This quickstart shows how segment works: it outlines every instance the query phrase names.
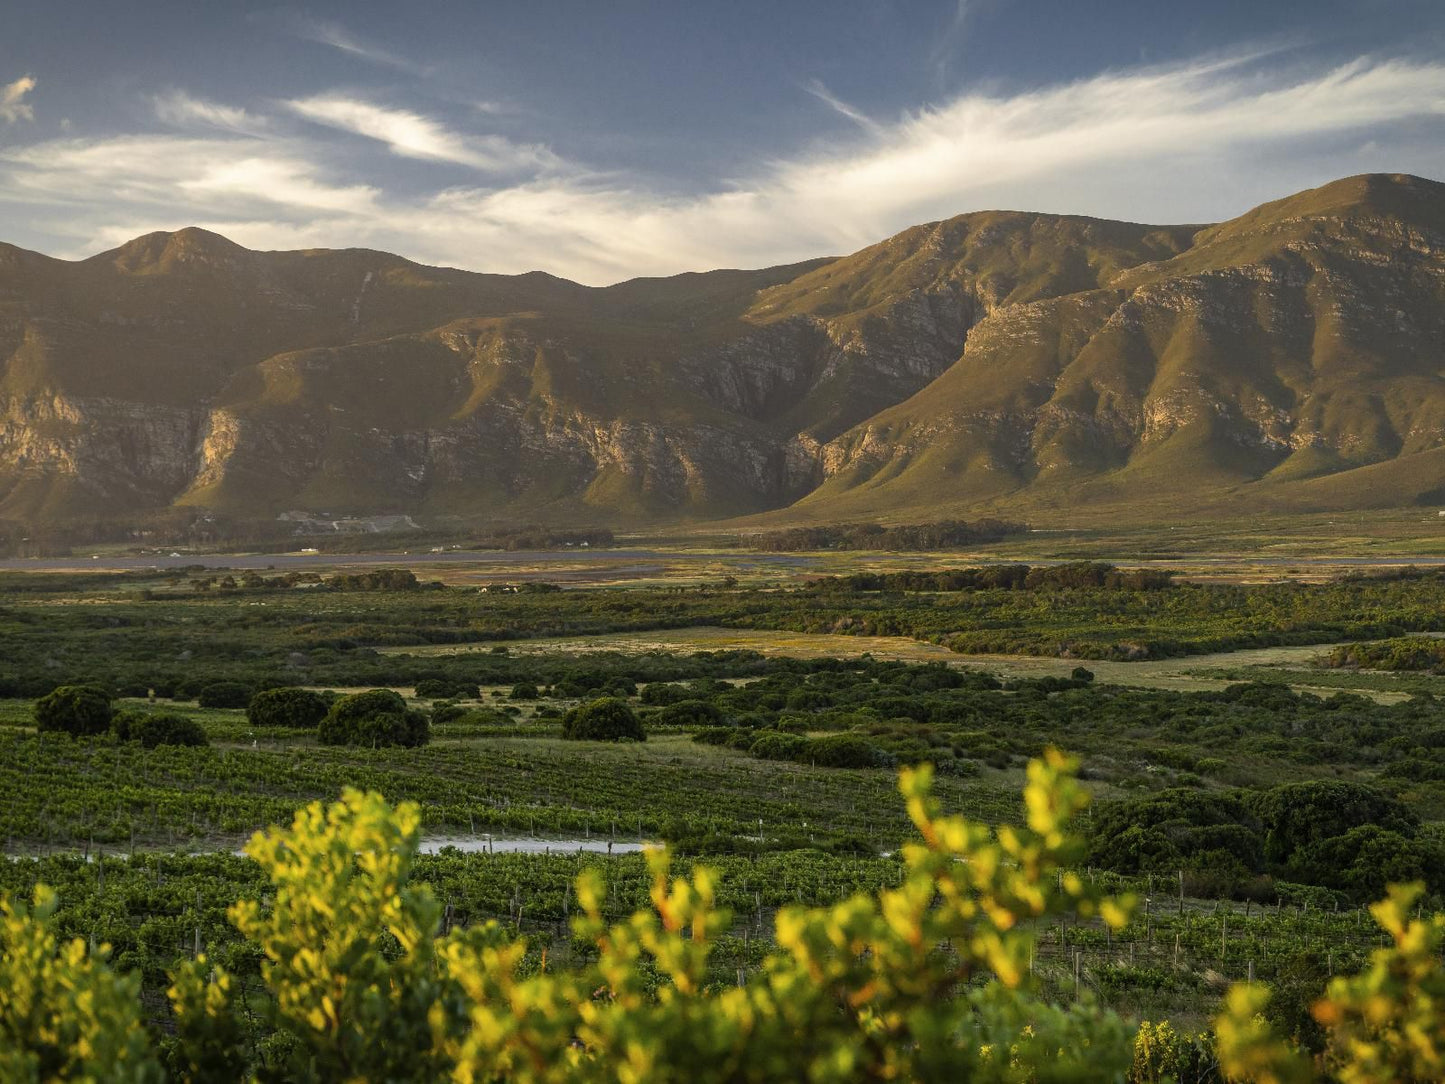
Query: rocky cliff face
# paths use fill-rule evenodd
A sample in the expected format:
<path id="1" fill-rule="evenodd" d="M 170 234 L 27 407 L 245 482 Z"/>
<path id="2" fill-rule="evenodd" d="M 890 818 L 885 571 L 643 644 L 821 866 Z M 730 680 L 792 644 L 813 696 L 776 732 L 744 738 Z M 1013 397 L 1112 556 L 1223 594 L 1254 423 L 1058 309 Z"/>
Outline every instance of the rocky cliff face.
<path id="1" fill-rule="evenodd" d="M 1049 215 L 985 212 L 915 228 L 852 256 L 760 271 L 727 271 L 589 289 L 543 275 L 492 276 L 429 268 L 368 250 L 257 253 L 196 229 L 148 236 L 78 264 L 0 247 L 0 518 L 24 522 L 82 517 L 125 519 L 180 506 L 269 520 L 286 511 L 514 520 L 639 522 L 737 515 L 798 504 L 798 514 L 851 516 L 1152 499 L 1181 488 L 1281 507 L 1422 501 L 1445 485 L 1436 456 L 1445 445 L 1445 188 L 1413 178 L 1367 176 L 1298 195 L 1215 227 L 1153 227 Z"/>

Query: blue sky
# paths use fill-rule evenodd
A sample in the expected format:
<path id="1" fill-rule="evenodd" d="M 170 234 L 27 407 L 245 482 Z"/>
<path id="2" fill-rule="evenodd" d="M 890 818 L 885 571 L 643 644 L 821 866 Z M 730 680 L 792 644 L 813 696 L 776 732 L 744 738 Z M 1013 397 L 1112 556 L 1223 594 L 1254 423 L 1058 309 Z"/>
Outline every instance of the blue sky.
<path id="1" fill-rule="evenodd" d="M 516 2 L 272 5 L 191 2 L 63 3 L 34 4 L 0 36 L 0 239 L 72 259 L 152 230 L 202 224 L 253 247 L 372 246 L 430 262 L 505 273 L 541 269 L 590 283 L 719 266 L 756 266 L 852 250 L 914 223 L 992 206 L 1169 222 L 1219 220 L 1260 202 L 1349 173 L 1400 170 L 1445 179 L 1445 1 L 1341 0 L 1175 3 L 1170 0 L 829 0 L 825 2 Z"/>

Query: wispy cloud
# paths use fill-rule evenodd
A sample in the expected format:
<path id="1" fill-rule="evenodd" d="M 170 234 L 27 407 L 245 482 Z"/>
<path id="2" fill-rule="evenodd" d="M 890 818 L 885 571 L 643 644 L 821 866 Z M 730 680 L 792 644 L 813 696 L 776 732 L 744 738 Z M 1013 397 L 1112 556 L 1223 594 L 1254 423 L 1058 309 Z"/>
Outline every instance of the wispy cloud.
<path id="1" fill-rule="evenodd" d="M 110 205 L 107 213 L 115 219 L 166 217 L 210 218 L 222 211 L 232 218 L 253 214 L 264 217 L 342 216 L 353 222 L 382 212 L 378 190 L 366 185 L 335 184 L 324 180 L 299 145 L 233 139 L 162 136 L 126 136 L 99 140 L 73 139 L 48 141 L 27 147 L 0 150 L 0 198 L 63 209 L 63 215 L 75 215 L 90 206 Z"/>
<path id="2" fill-rule="evenodd" d="M 803 89 L 838 113 L 867 131 L 876 135 L 881 133 L 881 127 L 864 113 L 836 96 L 819 79 L 812 79 L 803 85 Z"/>
<path id="3" fill-rule="evenodd" d="M 364 137 L 385 156 L 362 164 L 278 118 L 263 136 L 223 132 L 48 141 L 0 151 L 0 200 L 28 206 L 27 221 L 44 221 L 77 254 L 152 229 L 198 223 L 257 247 L 369 245 L 428 261 L 495 271 L 547 270 L 587 282 L 722 266 L 757 266 L 857 248 L 914 223 L 987 207 L 1044 210 L 1147 220 L 1200 221 L 1240 212 L 1250 204 L 1365 168 L 1445 174 L 1445 63 L 1362 58 L 1340 66 L 1291 71 L 1276 57 L 1241 56 L 1115 72 L 1011 95 L 968 93 L 888 123 L 871 122 L 849 137 L 782 161 L 758 164 L 733 185 L 683 196 L 664 196 L 649 178 L 557 168 L 550 152 L 492 137 L 464 137 L 430 116 L 334 95 L 288 103 L 297 115 Z M 454 163 L 487 172 L 479 184 L 440 188 L 410 160 Z"/>
<path id="4" fill-rule="evenodd" d="M 364 100 L 335 95 L 288 101 L 291 110 L 311 121 L 379 141 L 395 154 L 405 157 L 455 163 L 490 172 L 515 172 L 520 170 L 557 168 L 561 161 L 545 147 L 515 143 L 501 136 L 464 136 L 450 131 L 434 120 L 412 111 L 383 107 Z"/>
<path id="5" fill-rule="evenodd" d="M 166 123 L 180 127 L 204 126 L 245 134 L 260 134 L 269 127 L 268 120 L 244 109 L 195 98 L 181 91 L 173 91 L 156 97 L 153 102 L 157 117 Z"/>
<path id="6" fill-rule="evenodd" d="M 420 66 L 386 49 L 364 41 L 336 22 L 315 19 L 303 16 L 297 16 L 287 21 L 290 29 L 295 36 L 327 46 L 352 56 L 385 66 L 413 72 L 421 71 Z"/>
<path id="7" fill-rule="evenodd" d="M 935 83 L 941 91 L 948 84 L 955 55 L 963 40 L 968 22 L 979 0 L 957 0 L 948 24 L 938 36 L 930 50 L 927 63 Z"/>
<path id="8" fill-rule="evenodd" d="M 26 75 L 8 84 L 0 85 L 0 118 L 9 123 L 15 123 L 21 120 L 34 120 L 33 107 L 23 99 L 38 85 L 32 76 Z"/>

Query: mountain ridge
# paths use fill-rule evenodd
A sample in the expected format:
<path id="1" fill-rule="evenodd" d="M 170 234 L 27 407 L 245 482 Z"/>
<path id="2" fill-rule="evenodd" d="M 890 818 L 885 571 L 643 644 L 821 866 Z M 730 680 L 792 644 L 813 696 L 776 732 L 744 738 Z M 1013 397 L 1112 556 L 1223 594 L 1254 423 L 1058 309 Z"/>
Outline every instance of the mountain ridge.
<path id="1" fill-rule="evenodd" d="M 287 511 L 415 515 L 435 521 L 659 524 L 751 516 L 858 519 L 983 511 L 1046 517 L 1063 507 L 1167 514 L 1185 499 L 1190 507 L 1295 510 L 1422 504 L 1445 498 L 1445 185 L 1405 175 L 1359 175 L 1270 202 L 1220 225 L 1157 226 L 1034 212 L 979 211 L 913 227 L 856 253 L 755 270 L 726 269 L 588 287 L 539 272 L 509 276 L 436 268 L 365 248 L 256 252 L 200 228 L 153 233 L 76 262 L 0 244 L 0 519 L 21 524 L 86 519 L 127 522 L 170 513 L 221 514 L 264 523 Z"/>

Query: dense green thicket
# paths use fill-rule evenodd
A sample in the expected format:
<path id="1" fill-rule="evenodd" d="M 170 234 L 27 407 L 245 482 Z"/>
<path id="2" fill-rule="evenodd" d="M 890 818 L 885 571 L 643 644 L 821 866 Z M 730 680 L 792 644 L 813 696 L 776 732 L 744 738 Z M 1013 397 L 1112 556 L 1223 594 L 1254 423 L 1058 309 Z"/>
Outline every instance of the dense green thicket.
<path id="1" fill-rule="evenodd" d="M 621 698 L 609 697 L 574 707 L 565 714 L 562 721 L 562 736 L 570 740 L 605 741 L 644 741 L 646 735 L 640 719 L 627 702 Z"/>
<path id="2" fill-rule="evenodd" d="M 877 592 L 1040 591 L 1071 589 L 1101 589 L 1113 591 L 1144 591 L 1161 590 L 1172 586 L 1174 573 L 1165 570 L 1123 569 L 1102 562 L 1075 562 L 1054 565 L 1034 566 L 1019 564 L 932 571 L 908 571 L 892 573 L 860 573 L 811 579 L 808 586 L 816 591 Z"/>
<path id="3" fill-rule="evenodd" d="M 1410 880 L 1424 881 L 1432 892 L 1445 893 L 1445 844 L 1421 836 L 1418 819 L 1399 801 L 1361 784 L 1333 780 L 1285 784 L 1260 791 L 1165 790 L 1144 798 L 1104 805 L 1091 828 L 1090 862 L 1124 873 L 1172 873 L 1188 870 L 1194 884 L 1207 877 L 1215 888 L 1238 886 L 1248 891 L 1251 875 L 1270 874 L 1282 880 L 1317 885 L 1341 891 L 1357 902 L 1377 898 L 1389 883 Z M 1253 882 L 1266 892 L 1274 890 L 1271 883 Z"/>
<path id="4" fill-rule="evenodd" d="M 947 520 L 926 524 L 887 527 L 872 523 L 789 528 L 750 537 L 749 544 L 759 549 L 775 551 L 851 550 L 924 551 L 949 549 L 998 541 L 1029 530 L 1026 524 L 992 519 L 983 519 L 972 522 Z"/>
<path id="5" fill-rule="evenodd" d="M 1342 645 L 1333 649 L 1326 660 L 1331 667 L 1397 671 L 1430 671 L 1436 673 L 1445 673 L 1445 638 L 1403 637 L 1374 642 Z"/>
<path id="6" fill-rule="evenodd" d="M 156 712 L 132 710 L 124 710 L 116 713 L 112 721 L 112 732 L 119 741 L 138 741 L 144 748 L 152 749 L 162 745 L 196 747 L 208 745 L 209 739 L 204 729 L 195 719 L 173 712 Z"/>
<path id="7" fill-rule="evenodd" d="M 425 699 L 477 699 L 480 695 L 479 686 L 474 682 L 460 681 L 443 678 L 428 678 L 418 682 L 414 689 L 416 696 Z"/>
<path id="8" fill-rule="evenodd" d="M 245 684 L 233 681 L 218 681 L 203 686 L 196 698 L 200 706 L 212 708 L 246 708 L 253 691 Z"/>
<path id="9" fill-rule="evenodd" d="M 330 710 L 330 702 L 327 697 L 313 690 L 295 687 L 281 687 L 261 691 L 251 698 L 247 706 L 247 718 L 254 726 L 314 730 Z"/>
<path id="10" fill-rule="evenodd" d="M 58 686 L 35 702 L 33 712 L 37 729 L 42 732 L 56 732 L 79 736 L 102 734 L 110 727 L 113 714 L 110 696 L 102 689 L 85 685 Z"/>
<path id="11" fill-rule="evenodd" d="M 400 695 L 389 689 L 375 689 L 340 697 L 334 702 L 318 726 L 317 735 L 322 744 L 362 746 L 376 748 L 388 746 L 417 747 L 426 744 L 430 737 L 429 719 L 424 713 L 408 707 Z"/>
<path id="12" fill-rule="evenodd" d="M 418 589 L 421 585 L 415 574 L 407 568 L 386 568 L 357 573 L 337 573 L 326 580 L 327 585 L 338 590 L 351 591 L 410 591 Z"/>

